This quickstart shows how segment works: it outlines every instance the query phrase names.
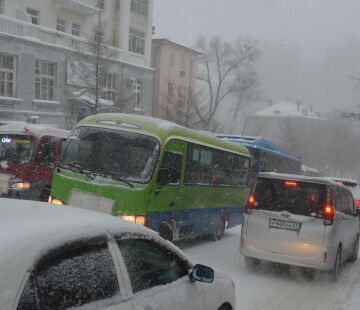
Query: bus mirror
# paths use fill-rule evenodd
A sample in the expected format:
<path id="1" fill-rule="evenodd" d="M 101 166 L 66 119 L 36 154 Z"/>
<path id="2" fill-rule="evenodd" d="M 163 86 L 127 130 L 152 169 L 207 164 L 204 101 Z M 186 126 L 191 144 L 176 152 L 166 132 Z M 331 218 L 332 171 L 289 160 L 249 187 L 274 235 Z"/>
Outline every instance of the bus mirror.
<path id="1" fill-rule="evenodd" d="M 162 186 L 169 185 L 171 181 L 171 170 L 167 168 L 160 168 L 160 171 L 159 171 L 157 183 Z"/>

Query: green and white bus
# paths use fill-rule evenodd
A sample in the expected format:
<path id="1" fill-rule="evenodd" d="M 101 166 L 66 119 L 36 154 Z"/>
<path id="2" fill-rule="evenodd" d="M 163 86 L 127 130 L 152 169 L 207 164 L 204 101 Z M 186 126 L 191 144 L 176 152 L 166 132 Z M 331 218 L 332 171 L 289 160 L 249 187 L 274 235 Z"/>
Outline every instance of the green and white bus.
<path id="1" fill-rule="evenodd" d="M 249 175 L 250 155 L 245 147 L 182 127 L 170 122 L 150 117 L 122 114 L 98 114 L 84 119 L 73 129 L 66 144 L 60 163 L 54 174 L 51 195 L 49 202 L 57 204 L 67 204 L 118 216 L 128 221 L 144 225 L 158 232 L 164 237 L 172 241 L 200 235 L 212 235 L 214 239 L 220 239 L 226 229 L 240 224 L 246 196 Z"/>

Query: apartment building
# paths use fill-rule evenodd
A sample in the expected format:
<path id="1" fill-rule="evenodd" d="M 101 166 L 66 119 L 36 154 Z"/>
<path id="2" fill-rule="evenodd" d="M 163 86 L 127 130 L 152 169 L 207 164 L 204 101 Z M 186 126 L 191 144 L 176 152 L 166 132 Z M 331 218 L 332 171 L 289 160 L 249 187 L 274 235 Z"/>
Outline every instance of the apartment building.
<path id="1" fill-rule="evenodd" d="M 63 128 L 69 128 L 85 116 L 93 112 L 95 107 L 101 112 L 124 112 L 151 115 L 152 111 L 153 85 L 153 77 L 154 71 L 151 67 L 151 47 L 153 0 L 0 0 L 0 120 L 18 120 L 36 123 L 46 123 L 55 124 Z"/>
<path id="2" fill-rule="evenodd" d="M 193 107 L 196 91 L 197 59 L 199 52 L 190 48 L 173 42 L 167 39 L 152 39 L 152 67 L 156 70 L 154 78 L 153 109 L 153 116 L 172 121 L 185 126 L 191 126 L 191 118 L 194 114 Z"/>

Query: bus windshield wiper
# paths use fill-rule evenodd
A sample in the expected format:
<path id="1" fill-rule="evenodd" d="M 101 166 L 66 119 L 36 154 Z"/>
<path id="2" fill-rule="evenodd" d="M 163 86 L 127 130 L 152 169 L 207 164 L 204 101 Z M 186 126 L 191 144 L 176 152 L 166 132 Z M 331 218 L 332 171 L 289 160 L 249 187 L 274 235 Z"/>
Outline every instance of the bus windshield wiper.
<path id="1" fill-rule="evenodd" d="M 113 179 L 113 180 L 117 180 L 122 182 L 128 185 L 129 187 L 134 188 L 134 185 L 129 181 L 115 174 L 109 173 L 108 172 L 104 173 L 100 173 L 94 172 L 96 175 L 104 177 L 109 177 Z"/>
<path id="2" fill-rule="evenodd" d="M 84 174 L 89 178 L 92 180 L 94 179 L 94 176 L 90 171 L 84 170 L 84 168 L 77 164 L 69 163 L 67 163 L 63 165 L 67 166 L 71 168 L 74 168 L 79 172 Z"/>

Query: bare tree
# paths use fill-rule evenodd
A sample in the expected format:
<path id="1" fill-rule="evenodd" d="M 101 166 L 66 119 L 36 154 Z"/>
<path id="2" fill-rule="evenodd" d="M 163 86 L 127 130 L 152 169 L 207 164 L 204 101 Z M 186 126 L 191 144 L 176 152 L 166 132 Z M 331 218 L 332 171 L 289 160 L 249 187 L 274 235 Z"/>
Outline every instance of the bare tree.
<path id="1" fill-rule="evenodd" d="M 238 39 L 233 43 L 225 42 L 219 36 L 215 36 L 208 40 L 204 37 L 200 37 L 197 41 L 195 47 L 201 54 L 199 58 L 199 69 L 198 80 L 203 83 L 203 89 L 206 95 L 206 100 L 203 101 L 203 105 L 196 108 L 196 112 L 203 123 L 206 130 L 214 130 L 214 121 L 216 113 L 227 97 L 235 92 L 237 84 L 237 80 L 240 69 L 248 63 L 254 62 L 259 57 L 259 52 L 254 41 L 250 39 Z"/>
<path id="2" fill-rule="evenodd" d="M 71 52 L 67 54 L 67 83 L 69 87 L 66 91 L 69 99 L 75 102 L 80 102 L 86 111 L 81 113 L 80 118 L 87 115 L 111 110 L 122 111 L 129 103 L 133 97 L 132 86 L 120 76 L 118 71 L 111 73 L 111 69 L 112 60 L 117 57 L 118 50 L 112 47 L 110 42 L 106 41 L 106 35 L 108 26 L 103 8 L 99 7 L 95 23 L 84 43 L 87 47 L 87 53 Z M 75 110 L 74 104 L 71 111 L 74 116 L 80 112 Z"/>
<path id="3" fill-rule="evenodd" d="M 247 106 L 253 102 L 259 99 L 260 95 L 258 89 L 258 77 L 256 73 L 250 64 L 245 70 L 240 70 L 236 76 L 234 96 L 234 100 L 235 102 L 234 106 L 232 122 L 230 131 L 231 135 L 234 131 L 239 117 L 239 113 Z"/>

